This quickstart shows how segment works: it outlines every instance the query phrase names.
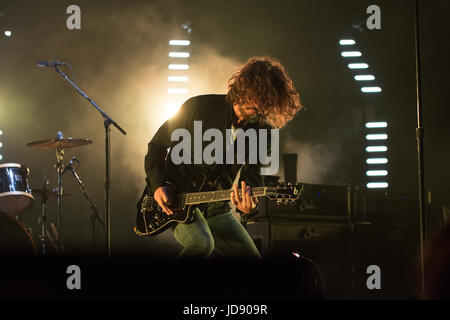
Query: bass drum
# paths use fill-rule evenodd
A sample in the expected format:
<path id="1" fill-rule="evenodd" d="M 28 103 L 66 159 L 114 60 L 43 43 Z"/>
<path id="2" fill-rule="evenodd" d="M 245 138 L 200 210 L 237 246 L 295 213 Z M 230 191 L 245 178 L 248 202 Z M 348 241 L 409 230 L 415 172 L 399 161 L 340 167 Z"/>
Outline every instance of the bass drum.
<path id="1" fill-rule="evenodd" d="M 5 164 L 0 164 L 0 212 L 5 212 L 13 216 L 17 215 L 31 208 L 34 202 L 34 198 L 31 193 L 31 189 L 29 186 L 28 181 L 29 169 L 26 167 L 19 164 L 11 163 L 7 163 Z"/>
<path id="2" fill-rule="evenodd" d="M 0 256 L 36 256 L 38 252 L 37 246 L 33 237 L 21 221 L 9 215 L 4 213 L 0 213 Z"/>

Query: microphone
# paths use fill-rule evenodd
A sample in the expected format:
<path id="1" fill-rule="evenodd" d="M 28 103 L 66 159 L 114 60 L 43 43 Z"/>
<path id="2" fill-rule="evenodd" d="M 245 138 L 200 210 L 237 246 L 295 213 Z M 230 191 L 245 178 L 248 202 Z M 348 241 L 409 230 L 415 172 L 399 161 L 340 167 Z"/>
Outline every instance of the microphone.
<path id="1" fill-rule="evenodd" d="M 37 64 L 38 67 L 47 67 L 62 66 L 66 66 L 70 65 L 64 62 L 60 62 L 56 60 L 57 61 L 38 61 Z"/>
<path id="2" fill-rule="evenodd" d="M 77 161 L 78 163 L 78 160 L 75 155 L 69 162 L 65 168 L 63 170 L 61 174 L 61 176 L 69 169 L 73 170 L 72 166 L 73 162 Z"/>

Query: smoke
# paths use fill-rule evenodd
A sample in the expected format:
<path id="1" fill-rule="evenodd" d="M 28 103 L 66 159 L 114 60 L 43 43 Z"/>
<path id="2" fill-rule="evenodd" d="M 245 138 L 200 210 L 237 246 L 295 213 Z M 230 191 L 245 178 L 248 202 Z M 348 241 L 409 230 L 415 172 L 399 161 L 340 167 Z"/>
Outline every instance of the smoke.
<path id="1" fill-rule="evenodd" d="M 111 161 L 112 231 L 113 249 L 128 252 L 130 246 L 157 254 L 157 247 L 164 248 L 164 255 L 170 255 L 179 249 L 168 231 L 149 241 L 138 241 L 132 230 L 135 214 L 135 205 L 145 185 L 144 159 L 148 142 L 167 118 L 165 110 L 168 99 L 168 41 L 179 36 L 181 27 L 176 21 L 168 19 L 155 4 L 143 2 L 124 7 L 120 5 L 108 6 L 107 13 L 104 6 L 90 6 L 88 2 L 79 4 L 82 10 L 82 29 L 78 31 L 68 31 L 65 26 L 65 6 L 61 2 L 55 7 L 33 4 L 33 15 L 16 18 L 16 37 L 4 51 L 6 64 L 1 64 L 2 73 L 1 106 L 2 120 L 6 120 L 7 129 L 5 133 L 12 138 L 5 143 L 8 161 L 27 165 L 31 169 L 30 180 L 33 188 L 39 188 L 44 174 L 53 181 L 51 186 L 55 188 L 56 172 L 52 166 L 55 161 L 54 152 L 25 148 L 25 142 L 53 138 L 59 129 L 67 137 L 90 139 L 95 143 L 85 147 L 66 149 L 65 163 L 75 154 L 81 163 L 78 173 L 92 199 L 104 214 L 104 192 L 105 162 L 103 117 L 93 107 L 53 70 L 34 67 L 36 61 L 56 59 L 71 63 L 75 74 L 76 84 L 128 133 L 124 136 L 111 125 Z M 181 101 L 198 94 L 226 93 L 226 81 L 242 62 L 224 56 L 207 44 L 192 41 L 189 76 L 189 95 L 180 97 Z M 75 196 L 64 198 L 63 210 L 66 245 L 87 251 L 91 241 L 90 208 L 70 175 L 64 175 L 64 189 L 73 192 Z M 55 223 L 56 217 L 54 203 L 49 203 L 50 221 Z M 26 221 L 30 226 L 39 230 L 39 226 L 31 218 Z M 34 219 L 39 215 L 38 197 L 35 202 Z M 33 22 L 40 19 L 40 29 L 33 28 Z M 70 69 L 62 69 L 70 77 Z M 154 244 L 164 242 L 164 246 Z"/>
<path id="2" fill-rule="evenodd" d="M 328 143 L 326 144 L 320 143 L 300 142 L 294 139 L 291 134 L 288 133 L 283 141 L 282 148 L 282 153 L 298 153 L 297 168 L 297 180 L 300 182 L 315 184 L 331 184 L 330 177 L 336 170 L 339 162 L 338 160 L 341 154 L 339 145 Z M 284 165 L 281 161 L 279 172 L 280 180 L 284 181 Z"/>

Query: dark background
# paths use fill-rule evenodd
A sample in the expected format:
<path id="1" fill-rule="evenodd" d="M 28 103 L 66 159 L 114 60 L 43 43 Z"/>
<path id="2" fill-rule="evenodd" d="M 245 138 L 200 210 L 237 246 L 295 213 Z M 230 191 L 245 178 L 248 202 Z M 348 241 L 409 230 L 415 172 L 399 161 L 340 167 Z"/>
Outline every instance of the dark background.
<path id="1" fill-rule="evenodd" d="M 21 163 L 30 169 L 30 185 L 39 188 L 45 175 L 56 187 L 55 153 L 51 150 L 36 150 L 25 146 L 26 142 L 51 138 L 60 130 L 68 137 L 93 139 L 95 143 L 86 147 L 66 149 L 66 161 L 75 155 L 82 161 L 78 172 L 93 200 L 104 214 L 104 131 L 102 118 L 73 88 L 51 69 L 35 67 L 38 60 L 58 60 L 71 63 L 79 86 L 128 132 L 125 137 L 112 128 L 112 255 L 141 254 L 175 256 L 179 248 L 168 232 L 151 239 L 140 239 L 134 234 L 135 204 L 144 186 L 143 161 L 148 142 L 165 119 L 162 111 L 167 85 L 168 40 L 185 36 L 180 24 L 191 20 L 190 95 L 205 93 L 225 93 L 227 79 L 239 65 L 252 56 L 270 55 L 278 58 L 285 65 L 301 96 L 302 103 L 306 108 L 282 131 L 281 152 L 299 153 L 298 181 L 319 184 L 365 185 L 365 121 L 388 121 L 389 189 L 410 194 L 413 207 L 417 205 L 416 97 L 414 39 L 414 1 L 324 1 L 85 1 L 2 1 L 0 5 L 0 122 L 3 162 Z M 447 140 L 450 136 L 449 117 L 447 14 L 450 8 L 448 1 L 422 1 L 420 26 L 425 140 L 426 189 L 431 190 L 433 204 L 449 204 L 447 184 L 450 170 L 447 164 L 450 156 Z M 71 176 L 64 175 L 64 189 L 74 194 L 63 201 L 63 231 L 66 247 L 74 253 L 92 253 L 90 209 Z M 370 72 L 376 76 L 376 84 L 384 88 L 381 94 L 363 95 L 346 64 L 338 40 L 352 37 L 357 43 L 355 47 L 363 53 L 362 60 L 370 65 Z M 368 30 L 365 25 L 366 7 L 376 3 L 381 9 L 381 30 Z M 81 30 L 68 30 L 66 8 L 73 3 L 81 7 Z M 35 234 L 39 233 L 37 219 L 40 213 L 39 198 L 31 211 L 21 217 Z M 49 203 L 50 221 L 56 222 L 56 199 Z M 98 252 L 104 248 L 104 238 L 101 231 L 97 238 Z M 4 29 L 14 32 L 10 38 L 3 36 Z M 419 216 L 417 210 L 410 210 L 412 220 Z"/>

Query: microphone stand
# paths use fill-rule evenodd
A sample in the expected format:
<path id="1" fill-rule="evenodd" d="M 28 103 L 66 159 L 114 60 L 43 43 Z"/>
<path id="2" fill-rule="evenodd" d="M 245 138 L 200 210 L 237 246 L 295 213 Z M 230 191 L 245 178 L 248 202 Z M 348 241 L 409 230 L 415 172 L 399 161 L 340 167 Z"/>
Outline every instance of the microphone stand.
<path id="1" fill-rule="evenodd" d="M 98 220 L 104 228 L 105 224 L 102 218 L 99 213 L 98 209 L 88 195 L 84 186 L 84 185 L 76 172 L 76 171 L 71 165 L 69 168 L 71 171 L 75 179 L 78 184 L 84 195 L 84 196 L 89 203 L 92 210 L 93 210 L 93 214 L 91 214 L 92 228 L 93 251 L 95 252 L 96 248 L 96 237 L 95 233 L 96 221 Z"/>
<path id="2" fill-rule="evenodd" d="M 416 137 L 417 143 L 418 182 L 419 208 L 419 235 L 420 241 L 419 245 L 420 251 L 419 274 L 420 289 L 423 297 L 426 287 L 424 256 L 424 244 L 426 237 L 426 217 L 425 194 L 424 169 L 424 134 L 422 110 L 421 80 L 420 65 L 419 29 L 419 0 L 415 0 L 415 54 L 416 84 L 416 97 L 417 119 Z"/>
<path id="3" fill-rule="evenodd" d="M 107 114 L 90 98 L 79 88 L 59 69 L 57 65 L 55 65 L 55 71 L 58 73 L 67 81 L 86 99 L 98 110 L 104 119 L 105 135 L 105 159 L 106 163 L 105 184 L 105 193 L 106 197 L 105 201 L 106 221 L 106 240 L 107 256 L 110 257 L 111 250 L 110 225 L 110 126 L 111 124 L 117 128 L 124 136 L 127 133 Z"/>

